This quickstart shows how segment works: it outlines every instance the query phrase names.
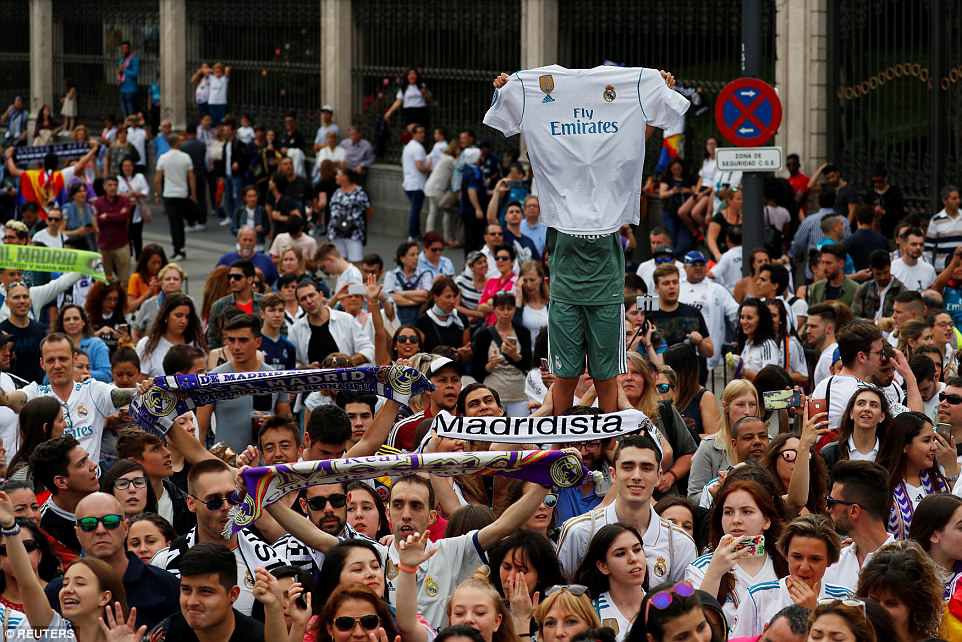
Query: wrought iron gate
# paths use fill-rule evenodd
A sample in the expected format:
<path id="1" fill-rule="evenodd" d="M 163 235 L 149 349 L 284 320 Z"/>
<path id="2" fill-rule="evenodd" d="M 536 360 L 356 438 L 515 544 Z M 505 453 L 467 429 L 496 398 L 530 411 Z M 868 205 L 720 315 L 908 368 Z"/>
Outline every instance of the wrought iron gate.
<path id="1" fill-rule="evenodd" d="M 271 127 L 279 126 L 286 111 L 296 112 L 301 132 L 310 140 L 319 121 L 320 97 L 320 3 L 316 0 L 274 0 L 268 3 L 250 2 L 225 2 L 221 0 L 187 0 L 187 92 L 188 114 L 196 117 L 197 113 L 191 76 L 204 61 L 210 64 L 220 62 L 232 68 L 228 94 L 230 111 L 236 115 L 247 113 L 258 123 Z"/>
<path id="2" fill-rule="evenodd" d="M 958 38 L 962 27 L 962 8 L 953 0 L 919 0 L 910 3 L 899 0 L 842 0 L 829 2 L 830 56 L 830 82 L 834 103 L 829 123 L 833 160 L 846 171 L 850 181 L 867 189 L 874 167 L 879 163 L 887 168 L 891 183 L 901 186 L 910 212 L 932 213 L 942 208 L 937 193 L 944 183 L 958 184 L 962 177 L 962 43 Z"/>
<path id="3" fill-rule="evenodd" d="M 119 113 L 119 92 L 115 76 L 121 41 L 129 40 L 134 50 L 139 54 L 141 67 L 138 81 L 142 90 L 139 98 L 140 106 L 146 111 L 147 87 L 159 77 L 159 10 L 157 0 L 127 0 L 120 2 L 93 0 L 78 2 L 71 0 L 53 0 L 54 24 L 53 54 L 54 58 L 54 114 L 59 120 L 60 100 L 70 82 L 77 88 L 79 113 L 82 121 L 92 123 L 104 115 Z"/>
<path id="4" fill-rule="evenodd" d="M 0 0 L 0 13 L 4 18 L 4 37 L 0 47 L 0 99 L 0 110 L 5 110 L 17 95 L 23 96 L 25 104 L 29 105 L 30 83 L 29 58 L 29 23 L 28 0 Z"/>

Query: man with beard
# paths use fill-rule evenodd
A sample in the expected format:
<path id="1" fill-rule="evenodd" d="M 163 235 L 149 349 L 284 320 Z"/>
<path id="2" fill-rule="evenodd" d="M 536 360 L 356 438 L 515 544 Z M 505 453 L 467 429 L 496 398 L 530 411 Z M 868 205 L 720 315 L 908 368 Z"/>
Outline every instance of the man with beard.
<path id="1" fill-rule="evenodd" d="M 810 306 L 830 300 L 838 300 L 849 306 L 853 303 L 855 293 L 858 287 L 858 283 L 846 277 L 844 273 L 844 266 L 846 257 L 844 248 L 836 243 L 821 247 L 819 259 L 824 278 L 811 284 L 806 297 Z"/>
<path id="2" fill-rule="evenodd" d="M 247 260 L 254 264 L 256 269 L 260 270 L 267 285 L 273 286 L 278 276 L 277 272 L 271 257 L 263 252 L 256 250 L 257 244 L 257 233 L 253 227 L 245 226 L 239 229 L 237 233 L 236 251 L 226 253 L 219 259 L 217 265 L 232 266 L 237 260 Z M 256 191 L 250 193 L 256 197 Z"/>
<path id="3" fill-rule="evenodd" d="M 912 228 L 908 231 L 905 246 L 905 252 L 891 263 L 891 272 L 907 289 L 920 292 L 930 287 L 936 279 L 936 272 L 932 265 L 922 258 L 924 242 L 924 234 L 920 228 Z"/>
<path id="4" fill-rule="evenodd" d="M 809 308 L 805 329 L 807 345 L 819 355 L 813 374 L 812 381 L 814 385 L 818 385 L 821 381 L 831 375 L 831 366 L 834 352 L 838 346 L 835 335 L 836 328 L 838 324 L 836 307 L 829 303 L 820 303 Z"/>
<path id="5" fill-rule="evenodd" d="M 887 471 L 875 463 L 866 461 L 847 460 L 836 463 L 832 470 L 832 487 L 827 499 L 827 512 L 839 534 L 851 539 L 852 543 L 841 549 L 838 561 L 827 569 L 822 582 L 843 586 L 854 591 L 857 586 L 860 571 L 878 549 L 894 540 L 894 536 L 886 531 L 886 523 L 888 518 L 890 497 Z"/>

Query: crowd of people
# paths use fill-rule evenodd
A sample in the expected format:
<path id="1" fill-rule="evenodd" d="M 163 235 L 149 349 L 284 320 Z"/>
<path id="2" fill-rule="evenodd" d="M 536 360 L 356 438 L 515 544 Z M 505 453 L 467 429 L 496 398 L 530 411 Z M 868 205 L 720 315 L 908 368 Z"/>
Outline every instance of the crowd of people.
<path id="1" fill-rule="evenodd" d="M 962 449 L 962 224 L 957 187 L 943 189 L 943 210 L 930 217 L 910 213 L 880 167 L 871 188 L 862 191 L 828 163 L 806 177 L 797 156 L 789 156 L 788 177 L 767 179 L 764 212 L 743 212 L 739 175 L 715 170 L 716 140 L 708 139 L 697 175 L 677 156 L 641 197 L 663 224 L 646 229 L 653 257 L 634 263 L 635 231 L 626 225 L 617 234 L 629 267 L 624 276 L 623 367 L 611 386 L 584 373 L 576 382 L 572 408 L 555 413 L 556 356 L 548 350 L 549 260 L 557 239 L 542 221 L 536 176 L 514 155 L 502 159 L 466 129 L 453 141 L 436 128 L 430 153 L 425 147 L 431 94 L 413 69 L 384 118 L 400 110 L 408 138 L 402 158 L 410 237 L 388 258 L 364 250 L 373 210 L 364 186 L 375 153 L 356 127 L 342 134 L 327 104 L 311 149 L 291 113 L 278 133 L 229 113 L 229 66 L 202 66 L 193 77 L 201 121 L 183 132 L 144 133 L 144 117 L 134 111 L 92 140 L 81 124 L 70 135 L 90 151 L 65 165 L 52 153 L 38 170 L 20 167 L 15 153 L 27 139 L 8 135 L 7 176 L 31 182 L 38 171 L 61 190 L 11 208 L 2 243 L 100 251 L 107 282 L 76 274 L 0 269 L 0 438 L 5 480 L 0 486 L 0 614 L 7 640 L 28 636 L 110 642 L 141 640 L 288 640 L 292 642 L 556 642 L 893 641 L 962 640 Z M 573 488 L 550 488 L 497 475 L 403 476 L 309 486 L 267 506 L 256 521 L 225 540 L 224 533 L 243 467 L 403 453 L 471 453 L 492 445 L 440 435 L 432 424 L 442 410 L 460 417 L 598 415 L 613 389 L 620 409 L 644 412 L 653 430 L 570 444 L 589 474 Z M 163 437 L 138 427 L 127 407 L 157 376 L 392 365 L 415 367 L 434 387 L 404 404 L 368 393 L 259 393 L 211 403 L 179 416 Z M 204 227 L 211 210 L 232 238 L 196 300 L 185 292 L 186 231 Z M 742 277 L 742 215 L 765 217 L 765 247 L 751 248 L 751 275 Z M 141 241 L 158 196 L 170 225 L 171 249 Z M 128 48 L 117 78 L 137 69 Z"/>

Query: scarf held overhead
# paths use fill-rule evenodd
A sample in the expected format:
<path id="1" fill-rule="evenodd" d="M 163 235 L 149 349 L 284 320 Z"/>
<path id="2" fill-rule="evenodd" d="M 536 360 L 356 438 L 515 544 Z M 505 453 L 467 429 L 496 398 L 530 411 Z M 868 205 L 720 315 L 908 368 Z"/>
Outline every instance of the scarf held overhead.
<path id="1" fill-rule="evenodd" d="M 656 435 L 657 430 L 645 414 L 637 410 L 631 409 L 613 413 L 593 415 L 506 417 L 456 417 L 445 411 L 438 413 L 432 424 L 432 429 L 440 437 L 473 441 L 519 443 L 573 443 L 617 437 L 644 430 Z"/>
<path id="2" fill-rule="evenodd" d="M 408 404 L 410 397 L 435 388 L 419 370 L 409 367 L 395 364 L 390 366 L 364 366 L 347 368 L 268 371 L 229 373 L 212 373 L 200 375 L 175 375 L 155 378 L 151 387 L 142 394 L 136 394 L 130 404 L 130 416 L 143 430 L 164 436 L 177 417 L 199 406 L 243 396 L 308 392 L 323 390 L 373 393 L 404 405 Z"/>
<path id="3" fill-rule="evenodd" d="M 25 271 L 46 272 L 79 272 L 105 282 L 107 281 L 103 268 L 101 255 L 95 252 L 65 248 L 58 248 L 24 245 L 2 244 L 0 248 L 0 268 Z"/>
<path id="4" fill-rule="evenodd" d="M 338 483 L 376 478 L 384 475 L 399 476 L 418 472 L 447 477 L 468 474 L 492 475 L 497 474 L 532 482 L 548 487 L 566 488 L 576 486 L 587 472 L 575 454 L 556 450 L 532 450 L 528 451 L 493 451 L 384 455 L 316 461 L 244 469 L 241 477 L 246 494 L 241 503 L 230 510 L 229 520 L 224 532 L 225 538 L 251 524 L 259 518 L 264 507 L 293 492 L 315 485 Z"/>

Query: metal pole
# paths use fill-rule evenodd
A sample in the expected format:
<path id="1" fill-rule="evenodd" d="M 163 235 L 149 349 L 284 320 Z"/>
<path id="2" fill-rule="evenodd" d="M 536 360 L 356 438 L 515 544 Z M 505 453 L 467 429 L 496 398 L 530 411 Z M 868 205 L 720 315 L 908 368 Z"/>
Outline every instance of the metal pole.
<path id="1" fill-rule="evenodd" d="M 929 70 L 928 88 L 929 112 L 929 152 L 931 156 L 931 172 L 929 196 L 931 211 L 936 212 L 943 208 L 939 195 L 944 182 L 945 157 L 944 131 L 946 131 L 944 121 L 944 111 L 942 107 L 943 94 L 940 84 L 941 75 L 944 68 L 944 52 L 943 48 L 945 27 L 943 22 L 946 15 L 944 11 L 942 0 L 932 0 L 929 5 L 930 19 Z"/>
<path id="2" fill-rule="evenodd" d="M 763 179 L 759 172 L 744 172 L 741 183 L 743 194 L 743 237 L 742 241 L 743 255 L 743 275 L 747 276 L 751 275 L 751 252 L 761 246 L 763 241 L 762 213 L 763 209 Z M 762 0 L 742 0 L 742 70 L 744 76 L 757 77 L 761 75 L 762 61 L 761 24 Z"/>

